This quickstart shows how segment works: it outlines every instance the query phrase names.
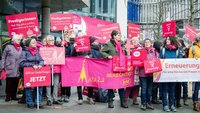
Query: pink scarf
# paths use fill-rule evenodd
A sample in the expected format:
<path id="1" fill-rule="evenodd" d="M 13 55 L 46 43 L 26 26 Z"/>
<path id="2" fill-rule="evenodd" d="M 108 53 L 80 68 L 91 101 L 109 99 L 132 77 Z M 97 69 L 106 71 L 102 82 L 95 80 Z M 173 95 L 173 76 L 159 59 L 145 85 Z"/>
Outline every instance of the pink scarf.
<path id="1" fill-rule="evenodd" d="M 123 66 L 121 67 L 125 66 L 126 61 L 125 63 L 125 57 L 124 52 L 121 46 L 120 42 L 116 41 L 115 40 L 116 44 L 116 50 L 118 51 L 119 55 L 120 66 Z"/>
<path id="2" fill-rule="evenodd" d="M 176 48 L 176 46 L 169 44 L 170 45 L 166 45 L 168 49 L 173 50 L 177 49 Z"/>
<path id="3" fill-rule="evenodd" d="M 36 55 L 37 53 L 37 48 L 29 47 L 27 47 L 30 52 L 32 55 Z"/>
<path id="4" fill-rule="evenodd" d="M 20 44 L 18 44 L 14 42 L 12 42 L 13 46 L 15 47 L 17 51 L 20 51 Z"/>

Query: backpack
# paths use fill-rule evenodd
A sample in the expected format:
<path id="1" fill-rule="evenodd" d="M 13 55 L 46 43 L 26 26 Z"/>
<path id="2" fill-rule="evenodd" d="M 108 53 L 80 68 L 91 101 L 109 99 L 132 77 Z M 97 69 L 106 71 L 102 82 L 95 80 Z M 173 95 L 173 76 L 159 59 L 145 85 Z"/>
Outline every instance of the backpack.
<path id="1" fill-rule="evenodd" d="M 162 48 L 162 56 L 164 60 L 165 51 L 165 48 Z M 178 48 L 176 51 L 176 58 L 178 58 L 178 54 L 179 50 Z"/>
<path id="2" fill-rule="evenodd" d="M 108 102 L 108 97 L 107 93 L 108 95 L 108 90 L 107 89 L 103 89 L 101 87 L 95 95 L 95 99 L 97 102 L 101 102 L 105 103 Z"/>

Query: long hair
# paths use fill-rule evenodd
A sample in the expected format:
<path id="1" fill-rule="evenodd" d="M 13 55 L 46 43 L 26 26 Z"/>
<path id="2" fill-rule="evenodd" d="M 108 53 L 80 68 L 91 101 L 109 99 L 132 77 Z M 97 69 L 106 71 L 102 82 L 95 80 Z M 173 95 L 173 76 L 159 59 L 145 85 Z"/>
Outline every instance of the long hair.
<path id="1" fill-rule="evenodd" d="M 177 37 L 169 36 L 169 39 L 171 43 L 172 46 L 173 44 L 176 48 L 180 48 L 180 44 L 177 39 Z M 167 38 L 166 38 L 163 43 L 163 47 L 167 46 L 166 45 L 166 42 Z"/>

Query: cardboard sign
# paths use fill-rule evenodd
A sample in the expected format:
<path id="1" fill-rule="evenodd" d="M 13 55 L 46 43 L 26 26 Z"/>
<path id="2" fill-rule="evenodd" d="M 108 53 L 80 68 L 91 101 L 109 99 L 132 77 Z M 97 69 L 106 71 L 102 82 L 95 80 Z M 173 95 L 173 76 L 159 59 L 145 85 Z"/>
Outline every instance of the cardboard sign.
<path id="1" fill-rule="evenodd" d="M 185 36 L 191 40 L 192 41 L 196 40 L 195 39 L 196 34 L 197 36 L 198 31 L 194 28 L 188 24 L 186 24 L 185 29 L 186 27 Z"/>
<path id="2" fill-rule="evenodd" d="M 61 65 L 65 64 L 65 51 L 63 47 L 41 47 L 40 50 L 40 54 L 44 61 L 44 64 L 50 65 L 48 64 L 55 65 Z"/>
<path id="3" fill-rule="evenodd" d="M 162 25 L 162 37 L 165 38 L 171 36 L 176 36 L 176 22 L 174 19 L 173 21 L 163 22 Z"/>
<path id="4" fill-rule="evenodd" d="M 75 43 L 78 45 L 75 47 L 76 51 L 77 52 L 82 52 L 89 51 L 91 49 L 90 46 L 90 41 L 88 36 L 85 36 L 81 37 L 75 38 Z"/>
<path id="5" fill-rule="evenodd" d="M 118 23 L 113 23 L 115 24 L 111 24 L 99 27 L 101 35 L 102 38 L 98 41 L 101 43 L 105 43 L 111 39 L 111 34 L 113 30 L 115 30 L 119 32 L 120 34 L 120 28 Z"/>
<path id="6" fill-rule="evenodd" d="M 54 31 L 64 30 L 69 29 L 67 30 L 72 29 L 73 29 L 73 24 L 72 23 L 73 19 L 73 15 L 69 14 L 51 14 L 50 16 L 51 30 Z"/>
<path id="7" fill-rule="evenodd" d="M 42 67 L 41 69 L 35 70 L 34 68 L 30 67 L 24 68 L 24 87 L 27 88 L 31 87 L 46 86 L 50 86 L 51 82 L 51 70 L 49 66 L 45 66 L 47 67 Z"/>
<path id="8" fill-rule="evenodd" d="M 128 24 L 128 38 L 137 37 L 139 38 L 140 34 L 140 25 L 129 23 Z"/>
<path id="9" fill-rule="evenodd" d="M 161 64 L 160 59 L 156 58 L 152 58 L 154 59 L 144 61 L 144 66 L 145 72 L 146 74 L 151 73 L 158 72 L 162 70 L 162 68 Z"/>
<path id="10" fill-rule="evenodd" d="M 6 16 L 6 20 L 8 28 L 9 36 L 10 37 L 11 37 L 16 34 L 20 35 L 19 34 L 23 35 L 23 38 L 25 38 L 33 36 L 38 36 L 38 35 L 40 32 L 38 21 L 38 19 L 37 12 L 32 12 L 28 13 L 18 14 Z"/>
<path id="11" fill-rule="evenodd" d="M 145 50 L 134 50 L 131 52 L 132 60 L 132 64 L 133 66 L 137 66 L 141 67 L 144 66 L 144 62 L 147 58 L 147 51 Z"/>

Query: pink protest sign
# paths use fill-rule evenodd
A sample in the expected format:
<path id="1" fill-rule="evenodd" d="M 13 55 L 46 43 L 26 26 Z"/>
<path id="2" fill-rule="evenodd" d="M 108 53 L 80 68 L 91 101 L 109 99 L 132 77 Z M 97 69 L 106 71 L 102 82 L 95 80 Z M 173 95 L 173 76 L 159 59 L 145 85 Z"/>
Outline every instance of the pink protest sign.
<path id="1" fill-rule="evenodd" d="M 44 60 L 44 64 L 48 64 L 46 65 L 50 64 L 57 65 L 55 64 L 60 65 L 58 64 L 62 65 L 65 64 L 65 51 L 63 47 L 41 47 L 40 50 L 40 54 L 41 56 Z"/>
<path id="2" fill-rule="evenodd" d="M 198 31 L 194 28 L 188 24 L 186 24 L 185 29 L 186 29 L 185 34 L 186 38 L 187 37 L 192 41 L 194 41 L 196 34 L 197 36 Z"/>
<path id="3" fill-rule="evenodd" d="M 112 31 L 115 30 L 119 32 L 120 34 L 120 28 L 118 23 L 114 23 L 112 24 L 111 24 L 99 27 L 101 35 L 102 38 L 99 40 L 101 43 L 105 43 L 110 40 Z"/>
<path id="4" fill-rule="evenodd" d="M 49 66 L 44 66 L 46 67 L 43 67 L 40 69 L 35 70 L 34 68 L 30 67 L 24 68 L 24 87 L 26 88 L 31 87 L 46 86 L 50 86 L 51 82 L 51 70 Z"/>
<path id="5" fill-rule="evenodd" d="M 137 37 L 141 36 L 140 35 L 140 25 L 129 23 L 128 24 L 128 38 Z"/>
<path id="6" fill-rule="evenodd" d="M 73 29 L 73 22 L 72 24 L 73 20 L 73 15 L 69 14 L 52 14 L 50 15 L 51 29 L 52 31 L 56 31 L 69 29 Z"/>
<path id="7" fill-rule="evenodd" d="M 89 59 L 81 57 L 73 57 L 69 58 L 66 58 L 66 64 L 61 67 L 62 82 L 62 86 L 89 86 L 103 88 L 110 89 L 114 89 L 130 87 L 134 85 L 134 79 L 133 70 L 127 71 L 128 72 L 114 73 L 112 70 L 112 60 L 102 59 Z"/>
<path id="8" fill-rule="evenodd" d="M 174 20 L 166 22 L 164 22 L 162 24 L 162 37 L 165 38 L 169 36 L 176 36 L 176 21 Z"/>
<path id="9" fill-rule="evenodd" d="M 75 47 L 76 51 L 76 52 L 80 52 L 89 51 L 90 49 L 90 44 L 89 37 L 87 36 L 82 36 L 84 37 L 79 37 L 75 38 L 75 43 L 78 45 Z"/>
<path id="10" fill-rule="evenodd" d="M 20 34 L 24 36 L 22 37 L 25 38 L 33 36 L 38 36 L 38 35 L 40 32 L 38 21 L 38 19 L 37 12 L 32 12 L 28 13 L 18 14 L 6 16 L 6 20 L 8 28 L 9 36 L 10 37 L 11 37 L 16 34 Z"/>

